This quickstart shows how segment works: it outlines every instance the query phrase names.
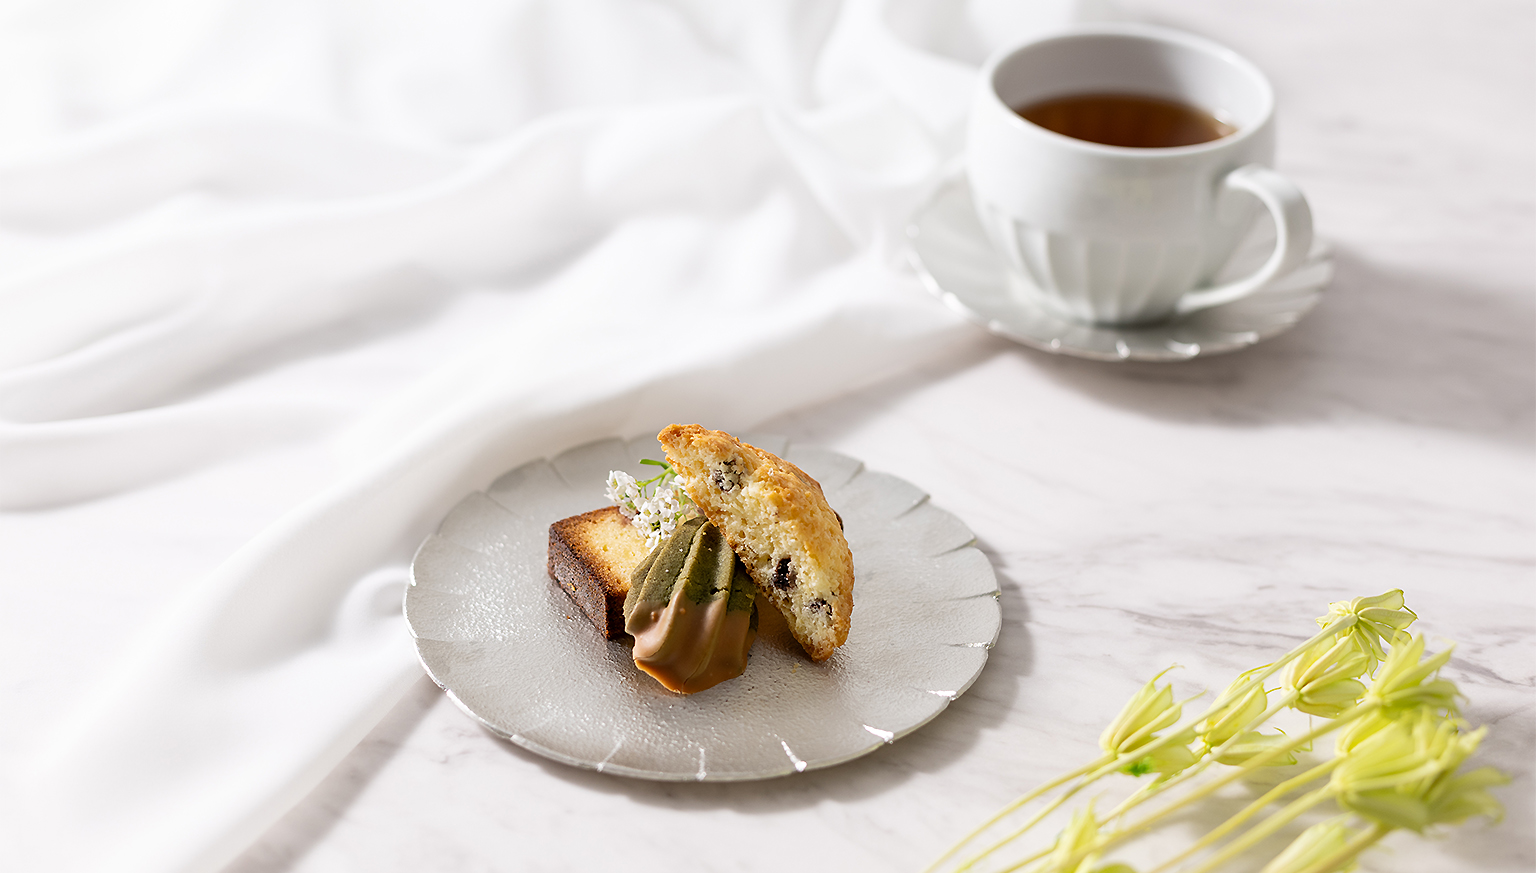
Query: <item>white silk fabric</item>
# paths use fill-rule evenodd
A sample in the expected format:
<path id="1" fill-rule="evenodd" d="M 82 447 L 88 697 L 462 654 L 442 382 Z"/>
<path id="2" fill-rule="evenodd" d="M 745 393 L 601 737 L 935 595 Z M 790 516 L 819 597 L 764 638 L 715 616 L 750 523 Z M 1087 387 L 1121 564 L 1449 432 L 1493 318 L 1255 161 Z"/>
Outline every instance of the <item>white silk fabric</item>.
<path id="1" fill-rule="evenodd" d="M 125 514 L 147 512 L 158 536 L 194 522 L 192 509 L 139 497 L 184 480 L 201 507 L 220 507 L 216 471 L 252 468 L 290 501 L 274 520 L 208 575 L 125 593 L 108 576 L 0 580 L 10 602 L 30 605 L 1 619 L 41 659 L 86 624 L 132 623 L 109 642 L 77 641 L 69 681 L 37 689 L 11 664 L 4 693 L 21 747 L 3 751 L 12 860 L 20 870 L 216 871 L 309 790 L 421 674 L 398 609 L 411 551 L 453 503 L 506 468 L 593 438 L 650 432 L 673 420 L 740 429 L 933 360 L 975 336 L 926 295 L 900 261 L 903 221 L 959 154 L 974 72 L 988 51 L 1083 16 L 1071 2 L 647 2 L 640 0 L 373 3 L 278 0 L 60 0 L 0 6 L 0 531 L 93 502 Z M 106 564 L 136 560 L 132 537 L 109 540 Z M 19 720 L 62 712 L 30 735 Z"/>

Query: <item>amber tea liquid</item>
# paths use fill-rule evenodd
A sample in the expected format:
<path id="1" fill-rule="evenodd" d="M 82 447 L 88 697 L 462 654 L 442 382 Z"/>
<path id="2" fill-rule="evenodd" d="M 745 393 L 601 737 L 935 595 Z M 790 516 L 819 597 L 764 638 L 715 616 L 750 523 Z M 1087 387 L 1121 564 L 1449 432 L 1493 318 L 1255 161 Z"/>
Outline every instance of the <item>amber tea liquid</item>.
<path id="1" fill-rule="evenodd" d="M 1168 148 L 1209 142 L 1233 134 L 1237 128 L 1200 109 L 1183 103 L 1147 96 L 1127 94 L 1081 94 L 1045 100 L 1014 110 L 1026 120 L 1057 133 L 1078 139 L 1107 145 L 1136 148 Z"/>

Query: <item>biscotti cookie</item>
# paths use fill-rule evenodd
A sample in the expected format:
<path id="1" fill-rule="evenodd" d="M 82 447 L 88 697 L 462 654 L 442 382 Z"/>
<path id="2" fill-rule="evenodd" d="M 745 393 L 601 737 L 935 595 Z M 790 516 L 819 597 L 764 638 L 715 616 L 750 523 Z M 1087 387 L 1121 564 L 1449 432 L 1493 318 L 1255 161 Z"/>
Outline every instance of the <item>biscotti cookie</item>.
<path id="1" fill-rule="evenodd" d="M 549 530 L 548 573 L 576 602 L 606 639 L 615 639 L 625 634 L 623 606 L 633 572 L 649 553 L 644 537 L 614 505 L 554 522 Z"/>
<path id="2" fill-rule="evenodd" d="M 829 506 L 818 483 L 794 465 L 724 433 L 693 425 L 671 425 L 657 435 L 680 481 L 699 510 L 720 529 L 763 595 L 783 614 L 793 635 L 814 661 L 824 660 L 847 638 L 852 610 L 853 560 L 837 516 Z"/>

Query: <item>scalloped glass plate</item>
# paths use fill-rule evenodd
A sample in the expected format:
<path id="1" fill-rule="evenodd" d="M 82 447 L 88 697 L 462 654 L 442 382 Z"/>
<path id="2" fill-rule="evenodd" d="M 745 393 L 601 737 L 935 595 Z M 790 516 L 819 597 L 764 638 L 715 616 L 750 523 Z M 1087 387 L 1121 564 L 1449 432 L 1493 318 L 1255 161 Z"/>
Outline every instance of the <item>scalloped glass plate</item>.
<path id="1" fill-rule="evenodd" d="M 968 688 L 980 673 L 1001 626 L 995 572 L 963 522 L 932 505 L 923 491 L 898 477 L 866 470 L 861 462 L 838 453 L 789 446 L 783 438 L 756 436 L 747 440 L 796 464 L 818 480 L 843 521 L 856 566 L 855 606 L 849 639 L 829 660 L 814 664 L 804 655 L 776 614 L 765 614 L 744 675 L 691 696 L 672 694 L 632 665 L 629 641 L 605 641 L 546 571 L 547 528 L 555 520 L 603 506 L 604 480 L 612 468 L 641 474 L 640 458 L 664 456 L 654 438 L 597 441 L 517 468 L 458 504 L 416 553 L 404 607 L 421 663 L 458 706 L 492 732 L 549 759 L 606 773 L 656 780 L 734 781 L 769 778 L 850 761 L 925 725 Z"/>

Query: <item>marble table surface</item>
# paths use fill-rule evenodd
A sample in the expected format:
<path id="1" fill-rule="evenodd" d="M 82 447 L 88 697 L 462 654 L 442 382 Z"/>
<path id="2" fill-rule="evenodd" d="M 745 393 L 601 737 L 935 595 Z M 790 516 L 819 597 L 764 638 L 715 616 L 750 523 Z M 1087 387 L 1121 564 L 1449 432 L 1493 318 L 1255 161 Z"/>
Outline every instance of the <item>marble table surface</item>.
<path id="1" fill-rule="evenodd" d="M 1462 688 L 1467 720 L 1491 727 L 1478 759 L 1513 774 L 1500 827 L 1475 822 L 1432 840 L 1394 833 L 1361 866 L 1377 873 L 1513 873 L 1536 868 L 1536 358 L 1536 11 L 1528 0 L 1223 3 L 1218 0 L 1127 0 L 1116 5 L 1125 16 L 1192 30 L 1236 48 L 1269 73 L 1279 93 L 1279 167 L 1307 191 L 1320 233 L 1335 247 L 1337 278 L 1319 306 L 1291 332 L 1239 353 L 1178 364 L 1110 364 L 1050 356 L 977 331 L 972 346 L 924 372 L 895 377 L 849 397 L 760 423 L 756 429 L 851 455 L 915 483 L 970 526 L 1001 583 L 1002 633 L 978 682 L 925 728 L 852 763 L 769 781 L 731 784 L 650 783 L 575 769 L 539 757 L 479 729 L 425 675 L 332 774 L 225 870 L 230 873 L 570 870 L 916 870 L 1022 790 L 1093 757 L 1099 733 L 1131 693 L 1165 666 L 1181 696 L 1268 661 L 1308 635 L 1329 602 L 1401 587 L 1434 649 L 1457 644 L 1445 673 Z M 27 541 L 50 526 L 156 541 L 156 578 L 195 576 L 259 528 L 269 507 L 250 504 L 169 539 L 152 528 L 153 500 L 175 500 L 174 485 L 135 504 L 89 504 L 13 524 L 7 546 L 17 568 L 54 562 L 108 573 L 107 547 L 31 555 Z M 19 721 L 3 737 L 32 739 Z M 902 293 L 924 294 L 914 275 Z"/>
<path id="2" fill-rule="evenodd" d="M 1533 737 L 1536 733 L 1532 467 L 1536 307 L 1533 303 L 1532 8 L 1529 3 L 1125 3 L 1126 14 L 1202 32 L 1245 52 L 1272 75 L 1280 95 L 1280 168 L 1301 183 L 1337 256 L 1337 280 L 1319 308 L 1292 332 L 1242 353 L 1176 365 L 1110 365 L 1049 356 L 977 332 L 973 346 L 941 367 L 761 425 L 799 441 L 845 452 L 915 482 L 970 525 L 1000 577 L 1004 629 L 977 684 L 925 729 L 853 763 L 774 781 L 740 784 L 659 784 L 606 776 L 550 762 L 479 730 L 425 677 L 337 770 L 228 871 L 587 870 L 622 863 L 627 870 L 917 870 L 958 836 L 1024 789 L 1093 755 L 1098 734 L 1133 689 L 1172 662 L 1181 694 L 1268 660 L 1304 637 L 1330 601 L 1402 587 L 1433 647 L 1458 644 L 1446 672 L 1464 690 L 1466 718 L 1491 727 L 1480 758 L 1515 775 L 1500 792 L 1509 818 L 1494 830 L 1475 822 L 1440 840 L 1396 834 L 1363 864 L 1368 871 L 1526 871 L 1533 867 Z"/>

